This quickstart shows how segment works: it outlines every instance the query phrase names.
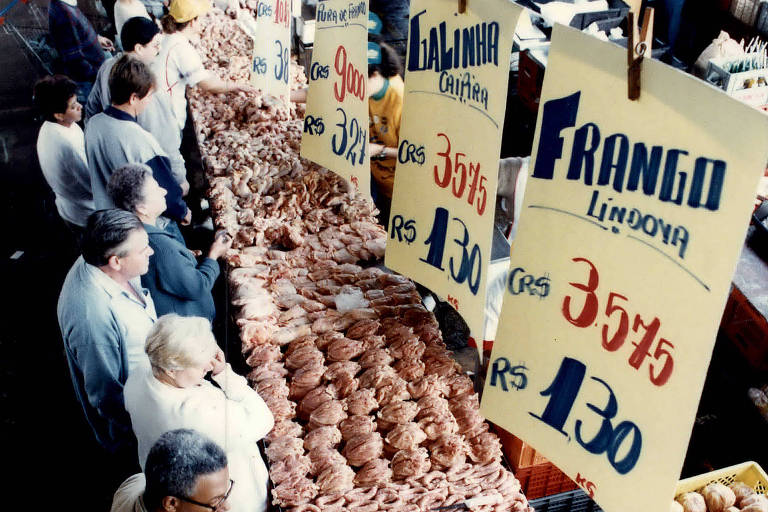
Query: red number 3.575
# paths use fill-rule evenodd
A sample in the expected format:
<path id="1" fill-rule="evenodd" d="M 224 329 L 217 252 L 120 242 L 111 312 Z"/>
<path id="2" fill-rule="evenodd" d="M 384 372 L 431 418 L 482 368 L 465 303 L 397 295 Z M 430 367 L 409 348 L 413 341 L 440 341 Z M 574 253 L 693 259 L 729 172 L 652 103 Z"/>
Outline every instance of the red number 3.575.
<path id="1" fill-rule="evenodd" d="M 636 347 L 628 359 L 629 365 L 638 370 L 648 355 L 656 361 L 649 364 L 649 380 L 658 387 L 664 385 L 670 378 L 674 368 L 674 359 L 671 350 L 675 346 L 668 340 L 660 336 L 652 354 L 650 352 L 662 324 L 657 316 L 647 324 L 640 315 L 636 314 L 632 323 L 632 331 L 640 335 L 642 329 L 642 335 L 639 340 L 631 343 Z M 599 283 L 599 273 L 592 262 L 585 258 L 578 257 L 571 260 L 576 263 L 585 263 L 588 267 L 588 273 L 584 283 L 570 282 L 571 286 L 584 293 L 583 306 L 578 314 L 573 313 L 572 308 L 575 298 L 569 295 L 564 296 L 562 311 L 564 318 L 570 323 L 580 328 L 598 326 L 599 299 L 596 293 Z M 628 301 L 627 297 L 615 292 L 609 292 L 605 308 L 605 320 L 601 328 L 603 348 L 610 352 L 616 352 L 624 345 L 629 334 L 630 324 L 630 315 L 620 301 Z M 608 322 L 616 322 L 613 328 Z"/>

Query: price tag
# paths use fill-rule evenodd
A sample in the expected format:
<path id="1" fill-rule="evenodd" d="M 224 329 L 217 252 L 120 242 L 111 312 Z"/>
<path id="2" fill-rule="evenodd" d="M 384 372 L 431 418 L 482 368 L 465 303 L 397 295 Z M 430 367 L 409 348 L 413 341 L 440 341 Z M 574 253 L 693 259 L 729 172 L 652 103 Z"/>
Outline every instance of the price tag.
<path id="1" fill-rule="evenodd" d="M 411 5 L 405 93 L 385 264 L 426 286 L 448 301 L 462 316 L 478 339 L 482 339 L 488 270 L 491 246 L 499 156 L 505 109 L 512 39 L 521 8 L 505 0 L 470 2 L 465 13 L 457 13 L 458 3 L 444 0 L 412 0 Z"/>
<path id="2" fill-rule="evenodd" d="M 285 102 L 289 101 L 290 89 L 290 4 L 289 0 L 259 0 L 257 7 L 257 31 L 254 43 L 250 80 L 253 85 L 261 90 L 278 98 L 282 97 Z"/>
<path id="3" fill-rule="evenodd" d="M 554 28 L 523 211 L 512 257 L 499 327 L 486 381 L 482 405 L 484 415 L 529 443 L 579 484 L 607 512 L 663 511 L 669 508 L 680 473 L 730 282 L 741 250 L 757 184 L 768 159 L 768 118 L 704 83 L 648 58 L 642 63 L 642 91 L 638 101 L 627 100 L 627 50 L 559 25 Z"/>
<path id="4" fill-rule="evenodd" d="M 309 87 L 300 155 L 327 168 L 353 183 L 357 189 L 366 194 L 370 194 L 370 174 L 368 144 L 368 135 L 367 42 L 368 1 L 352 2 L 337 0 L 328 0 L 317 4 L 316 27 L 311 66 L 309 70 Z"/>

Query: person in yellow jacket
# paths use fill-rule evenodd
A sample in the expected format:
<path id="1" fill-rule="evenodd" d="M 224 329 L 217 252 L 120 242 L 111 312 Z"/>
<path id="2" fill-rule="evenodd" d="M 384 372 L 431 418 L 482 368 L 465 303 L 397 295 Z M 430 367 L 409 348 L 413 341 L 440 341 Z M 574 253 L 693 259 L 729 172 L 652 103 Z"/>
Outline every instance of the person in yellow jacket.
<path id="1" fill-rule="evenodd" d="M 369 124 L 371 165 L 373 197 L 380 212 L 379 219 L 380 223 L 386 226 L 388 221 L 394 181 L 404 90 L 401 61 L 395 50 L 386 44 L 377 40 L 372 40 L 374 44 L 369 44 L 368 82 L 369 100 Z"/>

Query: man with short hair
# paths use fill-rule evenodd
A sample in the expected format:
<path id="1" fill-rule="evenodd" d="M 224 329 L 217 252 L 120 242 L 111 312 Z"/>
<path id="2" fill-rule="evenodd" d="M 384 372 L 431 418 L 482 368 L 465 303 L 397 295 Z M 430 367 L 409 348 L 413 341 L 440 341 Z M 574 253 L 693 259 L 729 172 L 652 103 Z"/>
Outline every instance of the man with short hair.
<path id="1" fill-rule="evenodd" d="M 86 150 L 96 208 L 110 208 L 115 207 L 107 191 L 110 176 L 117 168 L 130 163 L 144 163 L 151 168 L 155 179 L 167 192 L 167 207 L 163 216 L 189 225 L 191 213 L 182 198 L 182 190 L 172 175 L 170 161 L 154 137 L 137 123 L 137 117 L 151 101 L 155 81 L 149 67 L 140 60 L 124 54 L 114 65 L 110 73 L 109 84 L 112 105 L 90 119 L 85 129 Z M 167 219 L 160 227 L 164 229 L 169 225 Z"/>
<path id="2" fill-rule="evenodd" d="M 123 387 L 130 372 L 141 365 L 148 364 L 144 344 L 147 334 L 157 319 L 153 301 L 147 290 L 141 287 L 139 277 L 147 272 L 152 251 L 148 244 L 148 236 L 140 220 L 132 213 L 117 209 L 97 211 L 89 217 L 82 245 L 82 253 L 68 273 L 59 296 L 57 312 L 66 355 L 76 396 L 98 441 L 109 454 L 126 461 L 136 461 L 136 443 L 123 399 Z"/>
<path id="3" fill-rule="evenodd" d="M 220 446 L 202 434 L 190 429 L 178 429 L 167 432 L 160 437 L 150 450 L 146 462 L 145 472 L 131 476 L 120 486 L 115 494 L 110 512 L 180 512 L 207 509 L 216 512 L 224 512 L 230 509 L 228 498 L 234 484 L 229 475 L 226 455 Z"/>
<path id="4" fill-rule="evenodd" d="M 137 117 L 138 124 L 153 136 L 167 155 L 171 164 L 171 171 L 185 196 L 189 189 L 189 184 L 186 177 L 185 161 L 180 152 L 181 139 L 179 130 L 169 129 L 176 121 L 168 95 L 152 94 L 150 104 Z M 162 34 L 157 24 L 146 18 L 134 16 L 125 22 L 120 35 L 126 55 L 137 58 L 149 66 L 158 55 Z M 86 124 L 92 117 L 108 108 L 112 104 L 109 89 L 109 78 L 111 70 L 121 56 L 108 58 L 98 71 L 95 84 L 84 108 Z"/>
<path id="5" fill-rule="evenodd" d="M 82 107 L 77 100 L 76 93 L 77 85 L 64 75 L 45 76 L 36 83 L 34 89 L 34 102 L 39 112 L 44 116 L 45 120 L 40 129 L 36 146 L 40 167 L 46 181 L 55 194 L 55 202 L 59 215 L 67 226 L 73 233 L 79 245 L 88 217 L 94 210 L 94 204 L 85 150 L 84 135 L 78 124 L 82 115 Z"/>

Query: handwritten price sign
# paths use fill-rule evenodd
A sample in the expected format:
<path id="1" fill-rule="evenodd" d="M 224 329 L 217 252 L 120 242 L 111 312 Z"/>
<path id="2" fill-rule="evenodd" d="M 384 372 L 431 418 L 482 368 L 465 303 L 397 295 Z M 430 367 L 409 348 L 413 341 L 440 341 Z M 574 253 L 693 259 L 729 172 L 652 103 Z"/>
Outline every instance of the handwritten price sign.
<path id="1" fill-rule="evenodd" d="M 309 72 L 309 87 L 301 151 L 301 155 L 333 171 L 352 182 L 361 191 L 368 194 L 370 190 L 370 176 L 368 138 L 367 44 L 368 2 L 345 2 L 338 0 L 328 0 L 318 4 L 316 19 L 316 32 L 311 66 Z"/>
<path id="2" fill-rule="evenodd" d="M 554 28 L 528 184 L 482 405 L 483 413 L 540 451 L 574 480 L 608 512 L 667 511 L 680 474 L 723 306 L 743 240 L 757 183 L 767 159 L 768 120 L 762 114 L 656 61 L 644 60 L 641 99 L 629 102 L 626 91 L 626 51 L 559 25 Z"/>
<path id="3" fill-rule="evenodd" d="M 290 90 L 290 0 L 259 0 L 257 7 L 257 29 L 254 41 L 254 48 L 251 71 L 251 83 L 256 87 L 276 97 L 283 97 L 284 101 L 288 101 Z"/>
<path id="4" fill-rule="evenodd" d="M 431 289 L 446 300 L 460 313 L 475 335 L 482 339 L 497 179 L 498 160 L 504 116 L 512 39 L 521 8 L 505 0 L 469 3 L 467 13 L 457 14 L 457 3 L 440 0 L 412 0 L 411 6 L 404 103 L 386 257 L 387 266 L 407 275 Z"/>

